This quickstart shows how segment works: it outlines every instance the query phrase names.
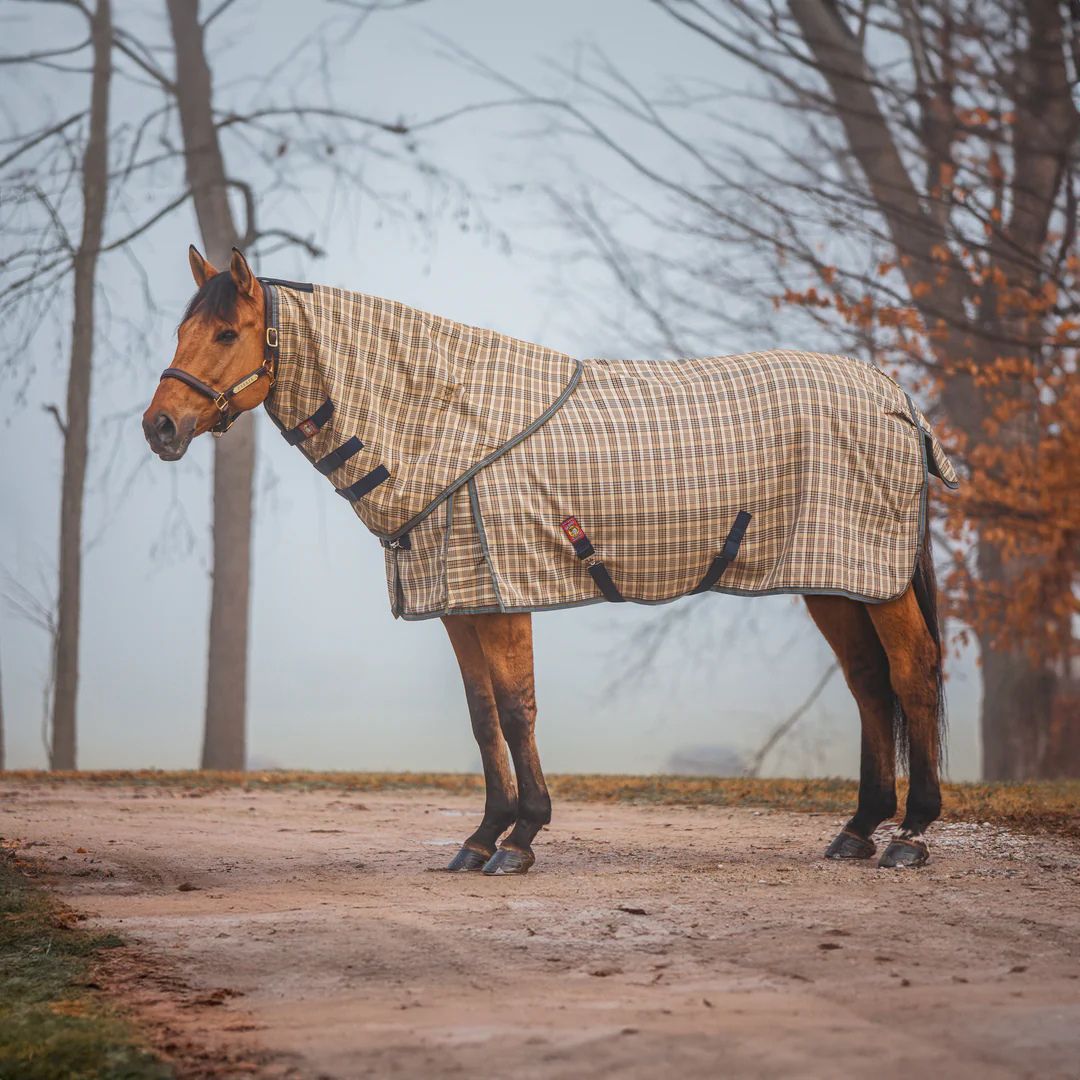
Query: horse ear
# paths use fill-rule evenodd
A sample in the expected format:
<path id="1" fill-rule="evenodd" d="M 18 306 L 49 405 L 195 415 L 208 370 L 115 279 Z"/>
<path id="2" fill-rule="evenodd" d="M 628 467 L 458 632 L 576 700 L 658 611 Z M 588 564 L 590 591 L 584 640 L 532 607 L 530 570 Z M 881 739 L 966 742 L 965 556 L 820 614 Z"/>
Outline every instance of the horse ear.
<path id="1" fill-rule="evenodd" d="M 189 246 L 189 264 L 196 284 L 199 289 L 213 276 L 217 273 L 216 269 L 208 260 L 207 261 L 193 244 Z"/>
<path id="2" fill-rule="evenodd" d="M 245 257 L 235 246 L 232 250 L 230 266 L 231 275 L 239 291 L 248 296 L 252 296 L 254 292 L 254 276 Z"/>

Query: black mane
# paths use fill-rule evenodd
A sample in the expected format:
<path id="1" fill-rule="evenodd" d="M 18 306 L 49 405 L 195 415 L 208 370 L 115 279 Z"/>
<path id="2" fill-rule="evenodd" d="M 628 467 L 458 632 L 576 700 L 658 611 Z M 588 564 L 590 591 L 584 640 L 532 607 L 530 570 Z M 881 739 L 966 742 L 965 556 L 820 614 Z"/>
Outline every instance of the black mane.
<path id="1" fill-rule="evenodd" d="M 206 318 L 230 322 L 235 320 L 237 313 L 238 289 L 229 271 L 222 271 L 209 278 L 191 299 L 181 320 L 182 324 L 198 313 Z"/>

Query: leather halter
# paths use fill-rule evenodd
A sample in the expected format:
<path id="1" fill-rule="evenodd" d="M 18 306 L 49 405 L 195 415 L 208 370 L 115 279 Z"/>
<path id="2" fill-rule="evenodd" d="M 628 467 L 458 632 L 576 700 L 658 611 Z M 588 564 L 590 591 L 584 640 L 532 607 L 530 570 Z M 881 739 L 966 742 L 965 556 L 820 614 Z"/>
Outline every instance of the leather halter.
<path id="1" fill-rule="evenodd" d="M 276 373 L 279 354 L 279 332 L 275 324 L 272 285 L 263 284 L 265 321 L 264 360 L 260 366 L 225 390 L 218 391 L 192 374 L 180 368 L 168 367 L 162 373 L 160 379 L 172 378 L 178 380 L 212 401 L 221 414 L 218 421 L 209 429 L 214 436 L 219 437 L 226 433 L 239 416 L 243 410 L 232 411 L 230 407 L 232 399 L 243 390 L 265 377 L 272 388 L 276 380 Z"/>

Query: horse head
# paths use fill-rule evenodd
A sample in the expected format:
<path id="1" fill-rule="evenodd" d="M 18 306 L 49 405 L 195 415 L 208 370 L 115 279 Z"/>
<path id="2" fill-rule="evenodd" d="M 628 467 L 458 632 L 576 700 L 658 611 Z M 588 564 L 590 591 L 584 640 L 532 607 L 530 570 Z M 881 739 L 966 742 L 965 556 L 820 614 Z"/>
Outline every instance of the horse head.
<path id="1" fill-rule="evenodd" d="M 180 460 L 193 438 L 209 430 L 221 435 L 241 413 L 256 407 L 265 400 L 275 377 L 267 337 L 263 290 L 242 253 L 233 248 L 229 270 L 220 272 L 192 245 L 189 249 L 189 262 L 198 290 L 187 307 L 177 331 L 177 346 L 172 363 L 163 373 L 157 389 L 143 417 L 143 431 L 152 450 L 163 460 Z"/>

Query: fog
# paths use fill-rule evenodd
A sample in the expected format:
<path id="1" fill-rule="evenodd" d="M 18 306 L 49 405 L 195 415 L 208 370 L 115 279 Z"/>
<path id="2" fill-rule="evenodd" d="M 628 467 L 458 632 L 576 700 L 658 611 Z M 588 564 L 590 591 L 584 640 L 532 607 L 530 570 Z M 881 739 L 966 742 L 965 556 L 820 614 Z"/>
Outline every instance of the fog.
<path id="1" fill-rule="evenodd" d="M 194 767 L 201 739 L 209 595 L 210 438 L 199 439 L 182 462 L 167 465 L 149 454 L 139 417 L 173 351 L 175 323 L 192 289 L 185 247 L 199 236 L 188 205 L 141 237 L 132 256 L 116 251 L 103 259 L 86 526 L 79 734 L 80 768 Z M 248 717 L 251 766 L 329 769 L 471 770 L 478 765 L 457 669 L 440 622 L 399 622 L 390 617 L 380 545 L 260 411 Z M 340 191 L 308 169 L 265 202 L 262 212 L 312 234 L 327 252 L 316 260 L 291 247 L 259 262 L 259 273 L 361 289 L 583 356 L 627 356 L 632 341 L 614 335 L 611 323 L 635 317 L 609 277 L 578 259 L 559 259 L 571 241 L 543 187 L 574 182 L 563 161 L 535 136 L 545 122 L 517 108 L 468 113 L 424 137 L 424 153 L 471 192 L 467 219 L 456 196 L 439 197 L 400 169 L 373 174 L 371 183 L 425 211 L 425 221 L 388 212 L 368 195 L 343 204 Z M 729 764 L 754 751 L 772 727 L 802 703 L 833 657 L 797 599 L 705 596 L 658 608 L 598 606 L 535 616 L 540 749 L 550 772 L 657 772 L 703 760 Z M 445 38 L 534 86 L 557 90 L 567 79 L 551 62 L 570 63 L 591 42 L 652 89 L 662 90 L 666 75 L 716 77 L 715 54 L 646 5 L 607 0 L 516 5 L 459 1 L 424 4 L 372 18 L 346 46 L 348 57 L 331 57 L 335 97 L 376 116 L 415 118 L 499 96 L 499 89 L 446 54 Z M 49 669 L 48 637 L 15 610 L 21 588 L 47 600 L 54 589 L 61 445 L 48 404 L 63 402 L 70 302 L 52 309 L 24 355 L 6 356 L 0 380 L 0 609 L 0 639 L 8 767 L 43 768 L 42 697 Z M 277 2 L 226 14 L 211 35 L 215 79 L 224 95 L 268 74 L 266 66 L 334 6 Z M 764 766 L 768 774 L 855 775 L 858 765 L 858 719 L 850 696 L 838 675 Z M 4 69 L 9 129 L 82 107 L 87 78 L 73 74 L 35 83 Z M 950 774 L 959 780 L 977 775 L 977 677 L 969 654 L 950 662 Z M 74 36 L 82 27 L 65 12 L 6 12 L 7 53 Z M 135 184 L 110 212 L 106 236 L 118 234 L 174 190 Z M 168 36 L 158 4 L 118 2 L 116 17 L 161 42 Z M 829 343 L 790 339 L 780 311 L 771 341 L 718 340 L 705 347 L 712 354 L 785 345 L 813 349 Z M 612 158 L 582 150 L 589 169 L 617 187 L 628 182 Z M 670 622 L 664 645 L 642 665 L 642 630 Z M 136 84 L 117 79 L 117 111 L 138 109 Z M 285 64 L 274 75 L 275 86 L 308 76 Z M 243 173 L 242 144 L 225 143 L 230 166 Z"/>

